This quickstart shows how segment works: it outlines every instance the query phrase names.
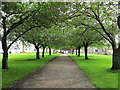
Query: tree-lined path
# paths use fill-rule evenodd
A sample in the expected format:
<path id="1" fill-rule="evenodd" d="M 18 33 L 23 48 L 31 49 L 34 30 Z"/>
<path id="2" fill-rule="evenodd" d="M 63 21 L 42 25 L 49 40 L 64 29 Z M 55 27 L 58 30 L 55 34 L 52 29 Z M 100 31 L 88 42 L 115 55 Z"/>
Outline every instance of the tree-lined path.
<path id="1" fill-rule="evenodd" d="M 73 60 L 66 55 L 63 54 L 59 56 L 44 66 L 43 67 L 43 68 L 38 69 L 35 73 L 31 75 L 24 80 L 21 80 L 20 82 L 13 86 L 13 88 L 95 88 L 95 86 L 93 86 L 85 76 L 83 72 L 77 67 Z"/>

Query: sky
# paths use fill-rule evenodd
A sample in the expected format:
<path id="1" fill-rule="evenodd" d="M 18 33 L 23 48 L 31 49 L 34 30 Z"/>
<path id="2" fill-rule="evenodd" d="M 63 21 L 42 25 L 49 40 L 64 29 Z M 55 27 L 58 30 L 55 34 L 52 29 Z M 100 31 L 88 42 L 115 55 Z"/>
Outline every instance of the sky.
<path id="1" fill-rule="evenodd" d="M 115 1 L 113 2 L 118 1 L 120 0 L 0 0 L 3 2 L 22 2 L 20 1 L 27 2 L 49 2 L 47 1 L 52 2 L 104 2 L 113 1 L 111 2 Z"/>

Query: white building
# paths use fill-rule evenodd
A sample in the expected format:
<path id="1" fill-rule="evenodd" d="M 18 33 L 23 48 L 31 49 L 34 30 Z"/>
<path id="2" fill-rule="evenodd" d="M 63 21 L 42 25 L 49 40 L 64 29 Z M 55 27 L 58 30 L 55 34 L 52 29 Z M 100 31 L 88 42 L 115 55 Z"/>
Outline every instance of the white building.
<path id="1" fill-rule="evenodd" d="M 19 42 L 14 43 L 10 48 L 8 51 L 8 53 L 18 53 L 31 52 L 36 52 L 36 50 L 34 46 L 35 45 L 30 44 L 26 42 L 25 43 L 23 46 L 22 42 L 19 41 Z M 0 43 L 0 54 L 2 54 L 3 53 L 1 41 Z M 42 52 L 42 48 L 38 49 L 41 51 L 39 52 Z M 48 49 L 45 49 L 45 52 L 48 52 Z M 51 49 L 51 52 L 53 52 L 53 49 Z"/>
<path id="2" fill-rule="evenodd" d="M 22 42 L 16 42 L 18 43 L 14 43 L 10 48 L 8 51 L 8 53 L 17 53 L 30 52 L 35 52 L 35 50 L 34 45 L 30 44 L 26 45 L 23 45 Z M 2 43 L 0 41 L 0 54 L 4 53 L 3 52 L 2 47 Z M 42 52 L 42 49 L 39 50 Z"/>

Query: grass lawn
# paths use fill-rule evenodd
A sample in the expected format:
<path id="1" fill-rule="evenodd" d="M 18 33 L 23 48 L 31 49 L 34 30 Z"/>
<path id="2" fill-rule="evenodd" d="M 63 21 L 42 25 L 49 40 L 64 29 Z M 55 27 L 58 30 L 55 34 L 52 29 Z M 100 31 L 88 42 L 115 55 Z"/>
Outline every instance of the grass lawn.
<path id="1" fill-rule="evenodd" d="M 70 57 L 75 61 L 78 66 L 79 67 L 83 70 L 85 74 L 94 85 L 99 88 L 118 88 L 118 74 L 117 72 L 119 71 L 114 71 L 110 70 L 112 61 L 112 57 L 111 56 L 103 55 L 92 54 L 88 54 L 89 58 L 89 60 L 84 60 L 84 54 L 80 54 L 82 55 L 79 57 L 78 57 L 74 54 L 69 54 Z"/>
<path id="2" fill-rule="evenodd" d="M 50 57 L 47 52 L 46 54 L 45 52 L 45 58 L 41 58 L 40 60 L 35 60 L 35 53 L 22 53 L 18 54 L 10 54 L 9 57 L 9 69 L 7 70 L 3 70 L 2 73 L 2 88 L 4 88 L 13 84 L 15 81 L 20 79 L 24 77 L 30 73 L 43 65 L 55 57 L 59 55 L 60 54 L 52 54 Z M 2 55 L 0 55 L 0 58 L 2 58 Z"/>

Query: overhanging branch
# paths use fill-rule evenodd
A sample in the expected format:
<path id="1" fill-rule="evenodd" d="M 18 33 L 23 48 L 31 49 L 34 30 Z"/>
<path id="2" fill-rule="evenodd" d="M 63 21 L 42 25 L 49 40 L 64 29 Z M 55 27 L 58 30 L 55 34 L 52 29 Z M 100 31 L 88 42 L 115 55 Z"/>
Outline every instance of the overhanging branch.
<path id="1" fill-rule="evenodd" d="M 34 28 L 38 27 L 42 27 L 40 26 L 34 26 L 30 28 L 25 31 L 21 34 L 8 45 L 8 50 L 14 42 L 15 42 L 23 35 Z"/>
<path id="2" fill-rule="evenodd" d="M 15 23 L 13 23 L 7 31 L 7 35 L 14 29 L 18 26 L 22 24 L 23 24 L 23 23 L 29 16 L 29 15 L 24 18 Z"/>

